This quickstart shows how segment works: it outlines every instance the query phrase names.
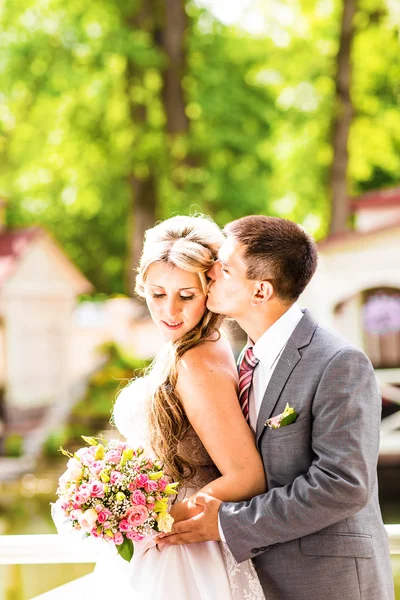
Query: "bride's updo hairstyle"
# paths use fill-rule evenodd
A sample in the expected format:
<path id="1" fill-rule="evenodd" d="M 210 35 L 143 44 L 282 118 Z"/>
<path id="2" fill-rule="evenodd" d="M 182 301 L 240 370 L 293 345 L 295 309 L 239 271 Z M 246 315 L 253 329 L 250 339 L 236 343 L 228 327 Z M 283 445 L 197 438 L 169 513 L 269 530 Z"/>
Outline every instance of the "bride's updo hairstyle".
<path id="1" fill-rule="evenodd" d="M 209 339 L 211 335 L 219 330 L 223 317 L 211 312 L 206 308 L 202 318 L 196 327 L 174 342 L 167 343 L 165 351 L 155 359 L 148 374 L 150 382 L 149 419 L 150 443 L 155 454 L 163 461 L 165 470 L 174 480 L 184 483 L 193 477 L 196 469 L 180 452 L 180 442 L 185 437 L 189 424 L 179 395 L 176 390 L 178 362 L 185 352 Z M 138 269 L 135 291 L 140 297 L 144 297 L 144 286 L 149 266 L 156 262 L 163 262 L 189 272 L 197 274 L 204 293 L 207 294 L 207 284 L 206 273 L 211 267 L 217 257 L 218 251 L 225 239 L 219 227 L 210 219 L 200 216 L 175 216 L 146 231 L 143 250 Z"/>

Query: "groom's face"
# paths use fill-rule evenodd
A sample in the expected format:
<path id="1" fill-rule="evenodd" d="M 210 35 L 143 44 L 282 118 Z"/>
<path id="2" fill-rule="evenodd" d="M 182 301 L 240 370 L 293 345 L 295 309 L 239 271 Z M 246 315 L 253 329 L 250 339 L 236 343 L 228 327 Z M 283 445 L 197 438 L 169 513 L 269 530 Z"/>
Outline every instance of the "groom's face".
<path id="1" fill-rule="evenodd" d="M 232 237 L 228 237 L 219 252 L 218 259 L 206 275 L 211 279 L 207 301 L 207 307 L 212 311 L 219 314 L 223 314 L 239 320 L 251 310 L 251 302 L 254 290 L 255 282 L 246 278 L 246 266 L 243 257 L 243 250 L 240 244 Z"/>

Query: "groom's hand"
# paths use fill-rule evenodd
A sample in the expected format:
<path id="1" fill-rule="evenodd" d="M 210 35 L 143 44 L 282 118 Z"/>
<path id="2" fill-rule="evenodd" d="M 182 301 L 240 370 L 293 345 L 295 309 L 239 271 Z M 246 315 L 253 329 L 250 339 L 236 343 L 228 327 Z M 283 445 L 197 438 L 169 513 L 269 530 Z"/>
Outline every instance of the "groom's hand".
<path id="1" fill-rule="evenodd" d="M 156 539 L 157 545 L 161 547 L 169 545 L 184 544 L 214 540 L 220 541 L 218 525 L 218 513 L 221 501 L 207 494 L 200 493 L 195 496 L 194 501 L 197 506 L 202 508 L 202 512 L 195 516 L 187 520 L 178 522 L 173 524 L 172 532 L 167 534 L 160 534 Z"/>

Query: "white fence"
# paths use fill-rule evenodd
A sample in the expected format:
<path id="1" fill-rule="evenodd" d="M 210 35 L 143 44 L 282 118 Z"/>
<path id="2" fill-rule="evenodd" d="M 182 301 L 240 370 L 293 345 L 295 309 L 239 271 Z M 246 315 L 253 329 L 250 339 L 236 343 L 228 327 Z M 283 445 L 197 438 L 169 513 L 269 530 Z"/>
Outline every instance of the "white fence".
<path id="1" fill-rule="evenodd" d="M 83 543 L 80 537 L 51 535 L 0 535 L 0 564 L 6 565 L 19 564 L 41 564 L 92 563 L 96 562 L 99 551 L 99 541 L 88 538 Z M 54 589 L 31 600 L 73 600 L 84 600 L 83 588 L 89 583 L 90 574 L 86 576 Z M 400 554 L 400 524 L 385 525 L 389 538 L 391 555 Z"/>

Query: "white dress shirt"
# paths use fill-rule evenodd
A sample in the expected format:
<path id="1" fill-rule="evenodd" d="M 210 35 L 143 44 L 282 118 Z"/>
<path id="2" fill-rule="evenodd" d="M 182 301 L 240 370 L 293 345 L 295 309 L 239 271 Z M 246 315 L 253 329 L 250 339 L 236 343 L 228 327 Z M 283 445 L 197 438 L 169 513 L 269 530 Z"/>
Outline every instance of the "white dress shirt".
<path id="1" fill-rule="evenodd" d="M 252 383 L 249 396 L 249 422 L 251 428 L 255 434 L 258 415 L 264 395 L 274 370 L 285 347 L 294 330 L 303 316 L 303 312 L 300 310 L 299 306 L 295 303 L 270 327 L 266 330 L 253 346 L 253 353 L 259 361 L 254 370 Z M 218 516 L 218 524 L 221 540 L 225 542 L 225 539 Z"/>

